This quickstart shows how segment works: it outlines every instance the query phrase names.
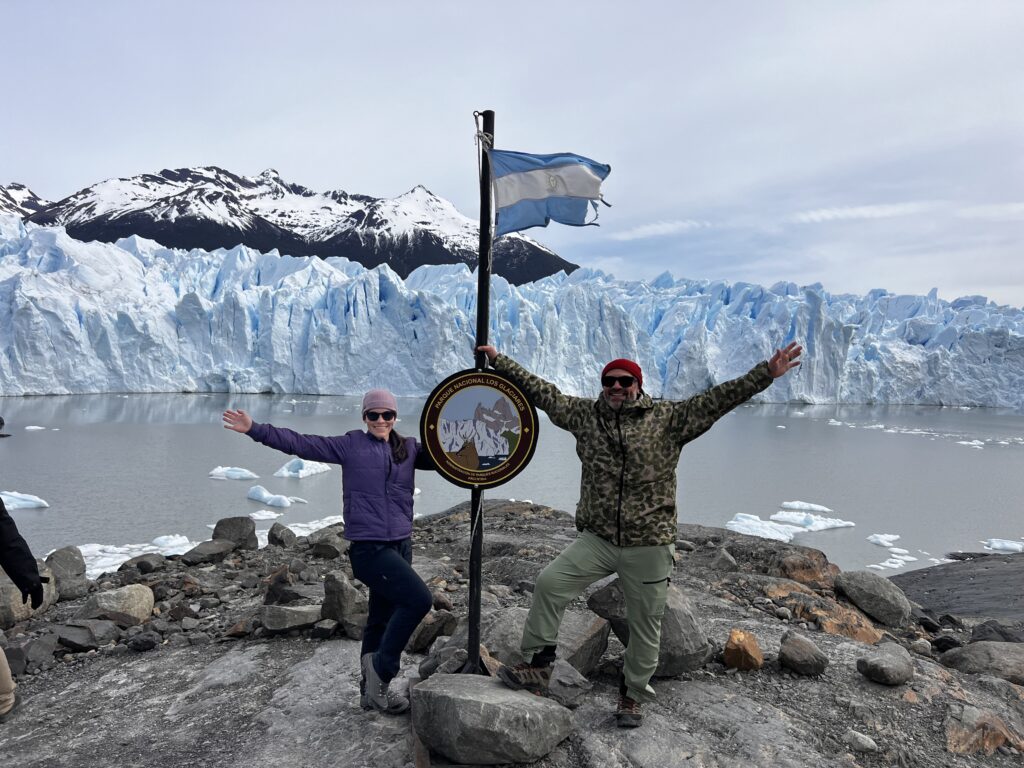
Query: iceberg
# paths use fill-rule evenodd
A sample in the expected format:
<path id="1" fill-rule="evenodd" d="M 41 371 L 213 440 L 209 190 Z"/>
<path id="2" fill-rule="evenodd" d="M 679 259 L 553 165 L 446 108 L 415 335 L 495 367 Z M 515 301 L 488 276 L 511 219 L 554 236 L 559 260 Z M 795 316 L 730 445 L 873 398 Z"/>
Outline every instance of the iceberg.
<path id="1" fill-rule="evenodd" d="M 298 497 L 292 497 L 270 493 L 267 489 L 260 485 L 257 485 L 250 488 L 247 494 L 247 498 L 270 506 L 282 508 L 290 507 L 292 503 L 308 503 L 307 501 Z"/>
<path id="2" fill-rule="evenodd" d="M 63 228 L 26 225 L 14 215 L 0 215 L 0 395 L 124 392 L 246 392 L 353 394 L 384 385 L 400 396 L 425 396 L 444 376 L 469 366 L 475 335 L 476 277 L 464 264 L 421 266 L 403 280 L 385 264 L 369 270 L 344 258 L 292 257 L 240 247 L 210 251 L 171 249 L 134 235 L 112 244 L 76 241 Z M 595 395 L 598 373 L 609 358 L 630 357 L 645 370 L 645 389 L 653 395 L 677 400 L 739 375 L 792 339 L 805 345 L 804 365 L 756 397 L 755 402 L 916 404 L 1024 408 L 1024 309 L 996 305 L 979 296 L 942 301 L 933 290 L 923 296 L 899 296 L 878 288 L 863 296 L 830 293 L 819 285 L 729 283 L 662 276 L 653 281 L 619 280 L 598 270 L 583 268 L 518 286 L 493 276 L 489 336 L 493 344 L 571 395 Z"/>
<path id="3" fill-rule="evenodd" d="M 330 471 L 331 468 L 329 464 L 298 458 L 294 458 L 286 463 L 273 474 L 277 477 L 288 477 L 301 479 L 312 475 Z"/>
<path id="4" fill-rule="evenodd" d="M 221 479 L 246 480 L 257 479 L 260 477 L 246 468 L 217 466 L 209 474 L 210 479 Z"/>
<path id="5" fill-rule="evenodd" d="M 50 505 L 44 500 L 39 497 L 14 491 L 0 491 L 0 498 L 2 498 L 4 505 L 8 510 L 38 508 L 48 508 Z"/>

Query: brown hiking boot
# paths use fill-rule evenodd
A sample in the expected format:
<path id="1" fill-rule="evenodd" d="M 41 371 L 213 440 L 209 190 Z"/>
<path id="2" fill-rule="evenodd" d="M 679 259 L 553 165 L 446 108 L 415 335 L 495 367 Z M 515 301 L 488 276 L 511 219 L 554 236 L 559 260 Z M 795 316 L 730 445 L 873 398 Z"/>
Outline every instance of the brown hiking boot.
<path id="1" fill-rule="evenodd" d="M 511 667 L 504 665 L 498 669 L 498 678 L 507 686 L 515 690 L 526 690 L 541 695 L 546 695 L 549 686 L 551 675 L 551 666 L 533 666 L 524 662 Z"/>
<path id="2" fill-rule="evenodd" d="M 640 703 L 636 701 L 624 694 L 620 694 L 616 714 L 616 719 L 618 727 L 623 728 L 632 728 L 639 727 L 642 723 L 643 717 Z"/>

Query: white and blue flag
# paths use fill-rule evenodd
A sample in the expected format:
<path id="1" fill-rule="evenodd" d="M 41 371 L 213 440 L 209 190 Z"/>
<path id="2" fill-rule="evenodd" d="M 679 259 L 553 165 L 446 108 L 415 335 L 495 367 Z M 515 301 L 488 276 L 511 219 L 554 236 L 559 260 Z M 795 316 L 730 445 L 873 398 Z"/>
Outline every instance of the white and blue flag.
<path id="1" fill-rule="evenodd" d="M 609 165 L 599 163 L 582 156 L 570 153 L 539 155 L 492 149 L 489 153 L 491 166 L 496 210 L 495 237 L 536 226 L 545 226 L 552 220 L 564 224 L 579 226 L 595 223 L 586 221 L 588 210 L 593 205 L 596 219 L 597 201 L 601 199 L 600 186 L 611 170 Z"/>

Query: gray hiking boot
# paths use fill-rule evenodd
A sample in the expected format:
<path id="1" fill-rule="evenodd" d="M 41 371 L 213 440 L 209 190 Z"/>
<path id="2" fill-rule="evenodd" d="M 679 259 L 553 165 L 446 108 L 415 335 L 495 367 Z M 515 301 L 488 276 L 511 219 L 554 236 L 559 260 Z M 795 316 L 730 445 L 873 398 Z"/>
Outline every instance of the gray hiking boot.
<path id="1" fill-rule="evenodd" d="M 365 684 L 365 691 L 361 693 L 360 704 L 367 709 L 375 709 L 387 714 L 400 714 L 406 712 L 410 706 L 409 699 L 395 692 L 389 690 L 389 686 L 380 679 L 373 664 L 373 653 L 368 653 L 362 657 L 361 662 L 362 671 Z"/>
<path id="2" fill-rule="evenodd" d="M 499 668 L 497 676 L 505 685 L 515 690 L 527 690 L 538 695 L 546 695 L 548 690 L 552 671 L 550 666 L 534 666 L 524 662 L 511 667 L 504 665 Z"/>

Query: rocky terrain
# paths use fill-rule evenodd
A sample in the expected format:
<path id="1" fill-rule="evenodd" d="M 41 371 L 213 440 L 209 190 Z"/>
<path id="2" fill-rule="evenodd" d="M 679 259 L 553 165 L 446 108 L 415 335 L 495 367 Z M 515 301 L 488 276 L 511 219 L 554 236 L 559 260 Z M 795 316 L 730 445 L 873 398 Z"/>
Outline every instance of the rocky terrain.
<path id="1" fill-rule="evenodd" d="M 269 546 L 258 550 L 248 518 L 222 519 L 211 541 L 176 559 L 148 554 L 90 582 L 75 548 L 60 550 L 46 560 L 53 578 L 43 608 L 30 616 L 12 585 L 0 581 L 0 639 L 19 683 L 20 706 L 0 728 L 0 764 L 16 766 L 377 766 L 436 766 L 520 763 L 542 768 L 651 768 L 669 766 L 1019 766 L 1024 758 L 1024 633 L 1019 614 L 991 622 L 962 603 L 958 614 L 911 602 L 891 582 L 871 573 L 842 573 L 816 550 L 696 526 L 680 525 L 675 572 L 664 624 L 657 702 L 646 706 L 644 726 L 624 731 L 614 725 L 617 674 L 626 635 L 620 596 L 612 578 L 595 585 L 566 612 L 550 699 L 508 690 L 488 675 L 457 674 L 465 660 L 469 511 L 465 505 L 417 522 L 414 534 L 416 566 L 435 593 L 434 609 L 413 636 L 398 685 L 411 687 L 412 713 L 394 718 L 359 708 L 358 655 L 366 592 L 352 577 L 338 527 L 301 538 L 276 525 Z M 575 534 L 569 514 L 538 505 L 495 501 L 486 505 L 481 636 L 484 671 L 518 660 L 518 637 L 538 572 Z M 926 593 L 927 571 L 919 571 L 913 599 Z M 952 567 L 944 565 L 944 592 L 956 590 Z M 976 574 L 970 589 L 984 590 Z"/>

